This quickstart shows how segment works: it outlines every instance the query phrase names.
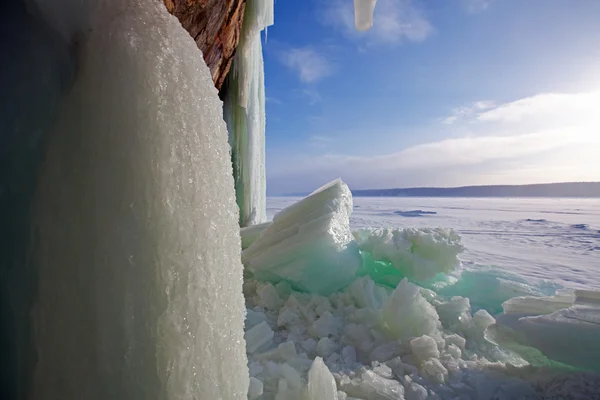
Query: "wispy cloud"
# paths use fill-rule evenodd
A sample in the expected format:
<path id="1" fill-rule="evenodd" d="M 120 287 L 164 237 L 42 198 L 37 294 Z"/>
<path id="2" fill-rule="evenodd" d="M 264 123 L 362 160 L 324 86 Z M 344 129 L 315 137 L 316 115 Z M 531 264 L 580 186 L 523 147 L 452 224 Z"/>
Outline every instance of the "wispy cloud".
<path id="1" fill-rule="evenodd" d="M 322 22 L 339 30 L 348 37 L 366 41 L 367 43 L 376 44 L 382 43 L 387 44 L 394 44 L 409 41 L 417 42 L 425 40 L 433 31 L 434 29 L 412 0 L 378 0 L 375 10 L 373 27 L 368 32 L 357 32 L 354 26 L 354 15 L 353 2 L 349 0 L 322 0 L 318 12 Z"/>
<path id="2" fill-rule="evenodd" d="M 495 102 L 487 100 L 483 100 L 481 101 L 477 101 L 471 104 L 455 108 L 450 116 L 442 119 L 442 123 L 450 125 L 462 120 L 466 120 L 471 119 L 483 111 L 495 107 Z"/>
<path id="3" fill-rule="evenodd" d="M 461 0 L 463 8 L 469 13 L 472 13 L 470 14 L 481 12 L 487 9 L 492 4 L 494 0 Z"/>
<path id="4" fill-rule="evenodd" d="M 372 156 L 337 154 L 288 155 L 278 161 L 277 157 L 271 161 L 278 166 L 270 170 L 269 177 L 271 191 L 286 192 L 314 189 L 328 179 L 340 176 L 353 188 L 373 188 L 419 186 L 450 186 L 472 184 L 532 183 L 536 182 L 600 180 L 600 117 L 595 109 L 600 102 L 600 92 L 568 94 L 541 94 L 497 105 L 491 102 L 477 102 L 461 108 L 457 115 L 468 113 L 469 135 L 421 144 L 386 154 Z M 335 148 L 335 142 L 331 142 L 325 149 Z M 311 138 L 311 143 L 320 140 Z"/>
<path id="5" fill-rule="evenodd" d="M 313 47 L 302 47 L 300 48 L 291 48 L 281 53 L 281 60 L 287 67 L 296 72 L 303 83 L 311 83 L 316 82 L 331 74 L 333 69 L 327 58 Z"/>

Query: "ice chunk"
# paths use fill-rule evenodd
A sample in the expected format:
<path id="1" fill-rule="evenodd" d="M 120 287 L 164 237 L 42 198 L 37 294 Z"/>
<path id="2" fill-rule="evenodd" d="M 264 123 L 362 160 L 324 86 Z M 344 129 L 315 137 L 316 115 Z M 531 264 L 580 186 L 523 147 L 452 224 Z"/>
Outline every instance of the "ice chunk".
<path id="1" fill-rule="evenodd" d="M 524 297 L 516 297 L 505 301 L 502 305 L 505 314 L 538 315 L 549 314 L 571 306 L 575 301 L 575 293 L 571 292 L 561 292 L 553 296 L 535 297 L 528 296 Z"/>
<path id="2" fill-rule="evenodd" d="M 264 321 L 245 332 L 246 350 L 249 353 L 254 353 L 272 340 L 274 336 L 274 333 L 267 323 Z"/>
<path id="3" fill-rule="evenodd" d="M 347 285 L 353 281 L 361 261 L 358 249 L 349 228 L 349 219 L 352 209 L 352 197 L 347 185 L 340 180 L 336 180 L 322 187 L 309 196 L 283 210 L 275 216 L 273 222 L 251 246 L 242 252 L 242 260 L 247 268 L 254 273 L 256 279 L 273 282 L 286 281 L 297 290 L 327 295 Z"/>
<path id="4" fill-rule="evenodd" d="M 364 31 L 368 30 L 372 27 L 373 23 L 373 15 L 375 6 L 377 0 L 354 0 L 355 20 L 355 28 L 360 31 Z"/>
<path id="5" fill-rule="evenodd" d="M 577 291 L 573 293 L 566 291 L 560 292 L 553 296 L 537 298 L 521 298 L 507 304 L 508 313 L 497 317 L 497 323 L 488 329 L 490 338 L 517 352 L 527 360 L 535 364 L 540 363 L 536 351 L 540 351 L 550 359 L 581 368 L 600 370 L 600 359 L 598 355 L 598 343 L 592 338 L 600 332 L 600 309 L 597 299 L 600 295 L 598 291 Z M 549 314 L 538 316 L 518 313 L 518 311 L 530 312 L 537 311 L 546 312 L 563 304 L 567 304 L 575 297 L 574 305 Z"/>
<path id="6" fill-rule="evenodd" d="M 316 351 L 318 355 L 324 358 L 327 358 L 339 348 L 338 344 L 337 344 L 327 337 L 320 339 L 317 344 Z"/>
<path id="7" fill-rule="evenodd" d="M 344 363 L 348 365 L 352 365 L 352 364 L 356 363 L 357 359 L 356 351 L 354 347 L 352 346 L 346 346 L 342 349 L 341 353 L 341 357 Z"/>
<path id="8" fill-rule="evenodd" d="M 323 361 L 322 357 L 316 357 L 312 364 L 308 374 L 308 392 L 310 400 L 337 400 L 338 398 L 336 383 L 333 376 Z"/>
<path id="9" fill-rule="evenodd" d="M 242 250 L 247 248 L 255 242 L 271 223 L 272 222 L 266 222 L 261 224 L 251 225 L 246 227 L 242 227 L 240 230 L 241 241 L 242 245 Z"/>
<path id="10" fill-rule="evenodd" d="M 445 296 L 461 296 L 469 299 L 471 306 L 475 309 L 484 308 L 493 315 L 502 312 L 502 303 L 512 298 L 519 296 L 540 296 L 543 294 L 527 282 L 516 275 L 508 273 L 498 269 L 488 269 L 482 268 L 477 270 L 465 270 L 461 272 L 460 279 L 453 283 L 437 290 L 438 294 Z"/>
<path id="11" fill-rule="evenodd" d="M 450 344 L 447 349 L 448 354 L 453 357 L 453 358 L 458 359 L 462 357 L 462 352 L 460 348 L 456 345 L 454 344 Z"/>
<path id="12" fill-rule="evenodd" d="M 445 336 L 445 339 L 446 343 L 455 345 L 460 349 L 464 351 L 466 343 L 466 339 L 457 334 L 453 334 Z"/>
<path id="13" fill-rule="evenodd" d="M 473 316 L 473 320 L 475 324 L 475 325 L 481 332 L 485 332 L 486 329 L 491 325 L 495 323 L 495 320 L 486 310 L 482 309 L 476 312 Z"/>
<path id="14" fill-rule="evenodd" d="M 437 358 L 431 358 L 425 362 L 421 370 L 422 374 L 429 378 L 431 380 L 435 382 L 440 384 L 445 382 L 448 376 L 448 371 Z"/>
<path id="15" fill-rule="evenodd" d="M 423 335 L 423 336 L 413 339 L 410 342 L 413 354 L 421 363 L 431 358 L 439 358 L 440 354 L 435 340 L 427 335 Z"/>
<path id="16" fill-rule="evenodd" d="M 267 318 L 264 312 L 260 312 L 249 309 L 247 309 L 246 312 L 245 329 L 246 331 L 252 328 L 260 323 L 265 321 L 266 323 L 266 318 Z"/>
<path id="17" fill-rule="evenodd" d="M 576 367 L 593 370 L 600 371 L 600 320 L 600 309 L 595 305 L 577 305 L 547 315 L 522 317 L 512 314 L 498 316 L 496 324 L 488 328 L 489 338 L 515 351 L 524 358 L 534 364 L 540 363 L 539 358 L 533 350 L 537 349 L 550 359 Z"/>
<path id="18" fill-rule="evenodd" d="M 470 303 L 468 298 L 458 296 L 454 296 L 448 301 L 437 305 L 436 309 L 439 315 L 441 321 L 446 328 L 454 328 L 458 325 L 464 324 L 471 318 L 469 313 L 471 308 Z"/>
<path id="19" fill-rule="evenodd" d="M 351 380 L 347 379 L 341 381 L 341 389 L 350 396 L 364 399 L 375 400 L 396 400 L 404 398 L 404 388 L 399 382 L 381 377 L 372 371 L 367 370 L 361 374 L 360 379 L 355 379 Z"/>
<path id="20" fill-rule="evenodd" d="M 454 230 L 441 228 L 406 228 L 402 229 L 360 229 L 355 234 L 361 250 L 370 254 L 374 261 L 379 262 L 389 263 L 401 277 L 406 277 L 419 281 L 426 281 L 441 273 L 447 273 L 456 269 L 460 264 L 458 254 L 464 250 L 460 237 Z M 377 282 L 391 279 L 377 271 L 381 264 L 367 265 L 365 273 L 371 274 Z M 387 274 L 393 274 L 389 270 Z"/>
<path id="21" fill-rule="evenodd" d="M 421 385 L 413 381 L 409 376 L 405 376 L 405 400 L 427 400 L 428 396 L 427 390 Z"/>
<path id="22" fill-rule="evenodd" d="M 273 310 L 277 310 L 281 307 L 283 303 L 275 287 L 269 283 L 264 284 L 259 284 L 257 287 L 256 292 L 259 298 L 259 305 L 268 309 Z"/>
<path id="23" fill-rule="evenodd" d="M 257 399 L 259 397 L 263 394 L 263 382 L 255 377 L 251 377 L 250 380 L 248 394 L 248 399 L 251 400 Z"/>
<path id="24" fill-rule="evenodd" d="M 423 298 L 418 287 L 404 279 L 397 287 L 389 298 L 388 298 L 383 306 L 381 314 L 385 328 L 392 337 L 403 339 L 425 335 L 435 335 L 441 327 L 438 315 L 434 307 Z"/>
<path id="25" fill-rule="evenodd" d="M 275 349 L 256 355 L 255 358 L 257 360 L 269 360 L 281 362 L 286 362 L 291 359 L 297 356 L 295 345 L 294 341 L 288 341 L 283 343 L 282 343 Z"/>
<path id="26" fill-rule="evenodd" d="M 315 337 L 320 338 L 331 336 L 339 336 L 344 323 L 338 317 L 334 317 L 329 311 L 325 311 L 312 325 L 309 329 L 309 333 Z"/>

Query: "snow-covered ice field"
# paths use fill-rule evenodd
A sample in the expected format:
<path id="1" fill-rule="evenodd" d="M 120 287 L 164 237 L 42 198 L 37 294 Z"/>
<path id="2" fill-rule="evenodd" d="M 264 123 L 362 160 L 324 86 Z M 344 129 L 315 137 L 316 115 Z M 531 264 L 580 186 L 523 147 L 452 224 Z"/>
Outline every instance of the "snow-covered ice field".
<path id="1" fill-rule="evenodd" d="M 461 255 L 464 269 L 476 269 L 485 266 L 492 266 L 505 272 L 514 273 L 534 283 L 549 281 L 569 288 L 600 289 L 600 199 L 482 198 L 387 198 L 355 197 L 351 225 L 353 229 L 369 227 L 449 227 L 459 232 L 466 250 Z M 275 213 L 300 199 L 293 197 L 270 197 L 267 202 L 267 213 L 270 220 Z"/>

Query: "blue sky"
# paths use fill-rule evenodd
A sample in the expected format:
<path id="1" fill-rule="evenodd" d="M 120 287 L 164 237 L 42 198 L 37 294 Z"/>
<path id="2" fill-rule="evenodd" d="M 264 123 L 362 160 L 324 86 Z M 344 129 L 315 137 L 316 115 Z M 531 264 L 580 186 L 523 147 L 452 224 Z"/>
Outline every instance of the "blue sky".
<path id="1" fill-rule="evenodd" d="M 275 4 L 275 26 L 269 27 L 267 41 L 263 40 L 267 103 L 267 188 L 269 195 L 310 191 L 338 176 L 355 189 L 423 186 L 445 186 L 600 180 L 600 0 L 377 0 L 373 28 L 364 34 L 353 30 L 353 0 L 278 0 Z"/>

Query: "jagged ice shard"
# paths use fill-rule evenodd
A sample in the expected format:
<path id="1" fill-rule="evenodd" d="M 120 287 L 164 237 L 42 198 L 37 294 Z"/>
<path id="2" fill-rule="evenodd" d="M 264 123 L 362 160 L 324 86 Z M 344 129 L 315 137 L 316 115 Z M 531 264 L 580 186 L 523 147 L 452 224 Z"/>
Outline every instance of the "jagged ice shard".
<path id="1" fill-rule="evenodd" d="M 226 85 L 223 114 L 228 127 L 232 156 L 237 202 L 240 212 L 240 226 L 252 225 L 266 221 L 266 183 L 265 160 L 265 136 L 266 124 L 264 70 L 261 40 L 261 31 L 273 24 L 274 8 L 273 0 L 247 0 L 240 41 Z"/>
<path id="2" fill-rule="evenodd" d="M 71 88 L 61 103 L 54 128 L 48 133 L 46 150 L 34 202 L 33 233 L 35 244 L 29 256 L 39 272 L 37 301 L 33 313 L 36 355 L 30 399 L 246 399 L 249 385 L 243 333 L 244 308 L 238 221 L 226 129 L 217 93 L 202 55 L 189 35 L 160 2 L 151 0 L 111 1 L 38 1 L 42 16 L 61 33 L 65 48 L 70 44 L 76 70 Z"/>

